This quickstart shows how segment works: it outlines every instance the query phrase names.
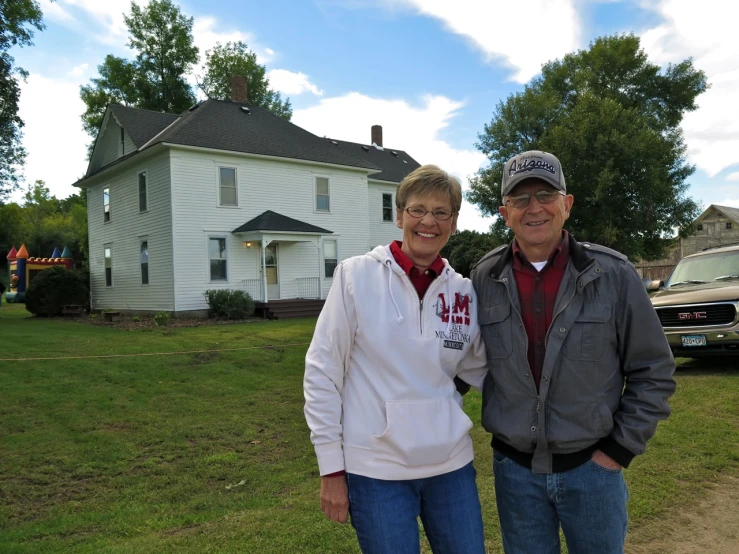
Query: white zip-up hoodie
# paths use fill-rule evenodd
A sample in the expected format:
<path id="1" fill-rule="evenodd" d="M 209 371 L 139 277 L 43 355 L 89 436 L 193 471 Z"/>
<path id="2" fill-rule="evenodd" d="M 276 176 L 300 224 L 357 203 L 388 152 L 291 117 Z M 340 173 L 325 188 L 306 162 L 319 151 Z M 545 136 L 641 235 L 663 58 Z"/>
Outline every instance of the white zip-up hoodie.
<path id="1" fill-rule="evenodd" d="M 461 468 L 473 459 L 472 443 L 468 433 L 473 424 L 461 408 L 462 400 L 452 380 L 457 375 L 476 388 L 481 388 L 486 372 L 486 361 L 477 318 L 477 300 L 470 281 L 454 271 L 445 260 L 444 271 L 434 280 L 421 301 L 407 275 L 395 261 L 388 246 L 379 246 L 367 254 L 347 259 L 339 264 L 307 354 L 304 382 L 305 414 L 318 460 L 320 475 L 342 471 L 387 480 L 418 479 L 442 474 Z"/>

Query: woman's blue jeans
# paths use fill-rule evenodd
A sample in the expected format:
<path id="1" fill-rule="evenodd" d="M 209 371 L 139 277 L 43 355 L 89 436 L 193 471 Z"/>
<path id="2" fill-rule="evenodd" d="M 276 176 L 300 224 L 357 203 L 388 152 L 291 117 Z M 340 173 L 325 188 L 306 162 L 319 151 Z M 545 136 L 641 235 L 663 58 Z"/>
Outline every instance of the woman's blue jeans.
<path id="1" fill-rule="evenodd" d="M 351 522 L 356 531 L 360 547 L 364 554 L 416 554 L 420 553 L 419 529 L 417 519 L 419 515 L 434 554 L 485 554 L 483 527 L 474 467 L 471 463 L 456 471 L 423 479 L 396 481 L 375 479 L 353 474 L 347 474 L 349 493 Z"/>
<path id="2" fill-rule="evenodd" d="M 551 474 L 535 474 L 529 469 L 498 453 L 494 453 L 494 472 L 496 497 L 505 554 L 560 554 L 559 526 L 561 526 L 570 554 L 623 554 L 627 527 L 627 505 L 628 492 L 621 470 L 608 469 L 589 461 L 573 470 Z"/>

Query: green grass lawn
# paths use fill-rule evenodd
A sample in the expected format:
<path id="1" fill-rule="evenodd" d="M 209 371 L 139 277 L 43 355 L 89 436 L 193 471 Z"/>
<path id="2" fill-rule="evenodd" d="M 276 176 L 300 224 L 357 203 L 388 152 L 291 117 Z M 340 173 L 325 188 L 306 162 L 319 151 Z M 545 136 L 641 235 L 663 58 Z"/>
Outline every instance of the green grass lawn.
<path id="1" fill-rule="evenodd" d="M 0 553 L 78 552 L 82 553 L 201 552 L 315 553 L 359 551 L 351 527 L 329 523 L 318 509 L 318 473 L 302 412 L 302 364 L 315 321 L 310 319 L 171 329 L 126 330 L 53 319 L 32 319 L 20 306 L 3 305 L 0 311 L 0 358 L 89 356 L 245 348 L 230 352 L 36 361 L 0 361 Z M 734 363 L 712 369 L 690 363 L 678 372 L 678 391 L 673 400 L 673 416 L 661 426 L 646 455 L 636 459 L 627 473 L 631 494 L 630 508 L 632 528 L 652 527 L 706 493 L 706 484 L 739 473 L 739 371 Z M 473 432 L 489 552 L 501 552 L 490 467 L 489 436 L 479 427 L 480 395 L 471 392 L 465 406 L 476 425 Z"/>

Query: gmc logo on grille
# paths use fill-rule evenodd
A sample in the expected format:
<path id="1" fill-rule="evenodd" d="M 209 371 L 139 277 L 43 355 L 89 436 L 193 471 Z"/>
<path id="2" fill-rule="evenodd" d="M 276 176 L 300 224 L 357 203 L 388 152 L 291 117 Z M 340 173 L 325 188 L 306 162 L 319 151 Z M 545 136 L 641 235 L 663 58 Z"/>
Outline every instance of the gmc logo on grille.
<path id="1" fill-rule="evenodd" d="M 678 320 L 698 320 L 707 319 L 707 312 L 687 312 L 685 313 L 678 313 Z"/>

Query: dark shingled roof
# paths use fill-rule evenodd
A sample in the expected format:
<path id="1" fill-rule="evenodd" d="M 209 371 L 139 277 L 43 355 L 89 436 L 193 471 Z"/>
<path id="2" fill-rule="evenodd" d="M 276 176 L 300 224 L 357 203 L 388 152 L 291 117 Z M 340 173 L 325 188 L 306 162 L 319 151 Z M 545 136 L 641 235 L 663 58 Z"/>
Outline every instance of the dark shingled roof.
<path id="1" fill-rule="evenodd" d="M 399 183 L 405 176 L 420 166 L 420 164 L 404 151 L 387 148 L 380 150 L 371 145 L 366 145 L 334 139 L 326 139 L 331 145 L 337 147 L 374 165 L 378 166 L 383 170 L 379 173 L 370 175 L 369 179 L 395 182 Z"/>
<path id="2" fill-rule="evenodd" d="M 294 232 L 320 234 L 332 234 L 333 232 L 268 210 L 237 228 L 231 233 L 240 233 L 254 231 L 269 231 Z"/>
<path id="3" fill-rule="evenodd" d="M 155 144 L 161 142 L 229 151 L 328 163 L 339 165 L 379 170 L 380 168 L 358 156 L 353 155 L 341 149 L 333 147 L 323 139 L 259 107 L 248 106 L 248 114 L 241 109 L 247 105 L 227 101 L 207 100 L 195 108 L 182 114 L 177 122 L 156 138 Z"/>
<path id="4" fill-rule="evenodd" d="M 179 115 L 158 112 L 127 107 L 117 104 L 111 104 L 110 109 L 115 118 L 122 126 L 136 147 L 140 148 L 160 132 L 179 118 Z"/>

